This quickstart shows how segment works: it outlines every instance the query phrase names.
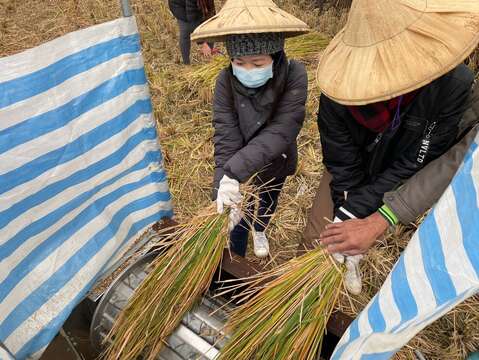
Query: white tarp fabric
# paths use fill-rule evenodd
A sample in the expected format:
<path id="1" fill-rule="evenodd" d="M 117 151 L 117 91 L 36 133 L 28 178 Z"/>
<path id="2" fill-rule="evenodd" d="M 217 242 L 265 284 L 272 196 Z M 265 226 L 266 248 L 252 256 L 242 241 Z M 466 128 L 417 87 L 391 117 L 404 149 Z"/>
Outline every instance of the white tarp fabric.
<path id="1" fill-rule="evenodd" d="M 390 358 L 422 329 L 445 314 L 461 302 L 479 292 L 479 135 L 475 140 L 454 180 L 413 238 L 378 293 L 347 330 L 332 356 L 333 360 L 344 359 L 381 360 Z"/>
<path id="2" fill-rule="evenodd" d="M 12 356 L 6 348 L 0 343 L 0 360 L 14 360 L 13 356 Z"/>
<path id="3" fill-rule="evenodd" d="M 0 339 L 16 358 L 38 357 L 55 335 L 76 304 L 80 301 L 109 263 L 118 258 L 147 227 L 164 217 L 172 217 L 171 201 L 156 130 L 135 19 L 131 17 L 109 22 L 72 33 L 19 54 L 0 59 Z"/>

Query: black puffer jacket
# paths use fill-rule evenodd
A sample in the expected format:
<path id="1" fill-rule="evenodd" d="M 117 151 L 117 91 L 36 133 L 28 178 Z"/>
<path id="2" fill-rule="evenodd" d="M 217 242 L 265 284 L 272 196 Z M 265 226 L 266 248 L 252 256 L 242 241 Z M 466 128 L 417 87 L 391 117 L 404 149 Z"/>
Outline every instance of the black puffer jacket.
<path id="1" fill-rule="evenodd" d="M 377 210 L 382 204 L 382 198 L 385 193 L 394 189 L 430 162 L 443 154 L 454 145 L 458 134 L 458 126 L 463 115 L 469 104 L 474 75 L 465 65 L 461 65 L 447 74 L 421 89 L 411 104 L 403 111 L 399 128 L 395 131 L 387 130 L 379 136 L 356 122 L 346 106 L 340 105 L 322 94 L 318 123 L 320 131 L 324 163 L 333 178 L 331 185 L 333 199 L 337 216 L 344 220 L 344 213 L 349 213 L 360 218 L 368 216 Z"/>
<path id="2" fill-rule="evenodd" d="M 205 17 L 200 8 L 198 4 L 197 0 L 168 0 L 170 10 L 176 19 L 180 20 L 184 22 L 189 22 L 189 23 L 203 20 Z"/>
<path id="3" fill-rule="evenodd" d="M 215 199 L 220 180 L 225 174 L 241 182 L 247 181 L 250 177 L 259 172 L 259 176 L 262 182 L 285 177 L 294 174 L 297 164 L 297 148 L 296 139 L 304 123 L 308 83 L 306 69 L 303 65 L 295 61 L 288 62 L 284 54 L 280 60 L 281 65 L 275 65 L 274 76 L 268 83 L 257 91 L 245 88 L 232 74 L 231 67 L 222 71 L 217 80 L 215 91 L 213 109 L 213 115 L 215 155 L 215 171 L 213 189 L 213 199 Z"/>

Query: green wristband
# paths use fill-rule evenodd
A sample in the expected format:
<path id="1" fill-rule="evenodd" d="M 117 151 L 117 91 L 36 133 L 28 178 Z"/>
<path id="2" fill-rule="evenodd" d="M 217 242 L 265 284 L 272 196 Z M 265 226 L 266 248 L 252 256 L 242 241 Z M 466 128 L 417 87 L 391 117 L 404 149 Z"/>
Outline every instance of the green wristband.
<path id="1" fill-rule="evenodd" d="M 378 209 L 378 212 L 392 225 L 397 225 L 399 221 L 398 220 L 398 219 L 394 213 L 387 205 L 383 205 L 382 207 Z"/>

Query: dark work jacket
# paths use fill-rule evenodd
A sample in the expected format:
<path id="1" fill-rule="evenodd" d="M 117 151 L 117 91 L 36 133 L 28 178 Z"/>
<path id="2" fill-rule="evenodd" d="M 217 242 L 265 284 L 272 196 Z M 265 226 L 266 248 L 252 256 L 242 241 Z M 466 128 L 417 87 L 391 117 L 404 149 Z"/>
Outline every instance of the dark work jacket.
<path id="1" fill-rule="evenodd" d="M 296 139 L 302 127 L 304 121 L 308 82 L 305 66 L 297 62 L 284 60 L 284 70 L 279 74 L 275 71 L 274 77 L 265 85 L 255 92 L 242 86 L 232 74 L 231 66 L 220 73 L 216 83 L 213 106 L 214 143 L 215 167 L 213 190 L 213 199 L 215 199 L 220 180 L 225 175 L 235 179 L 242 183 L 248 180 L 257 173 L 261 182 L 266 182 L 274 178 L 278 179 L 294 174 L 297 164 L 297 146 Z"/>
<path id="2" fill-rule="evenodd" d="M 214 4 L 213 0 L 210 1 L 211 4 L 208 5 L 208 7 L 212 13 L 205 16 L 202 12 L 198 4 L 197 0 L 168 0 L 170 10 L 176 19 L 189 23 L 198 21 L 205 20 L 210 16 L 214 14 Z"/>
<path id="3" fill-rule="evenodd" d="M 318 124 L 320 130 L 324 164 L 332 176 L 331 190 L 335 207 L 335 215 L 343 219 L 347 212 L 359 218 L 363 218 L 373 213 L 381 206 L 384 194 L 396 188 L 420 170 L 427 164 L 443 154 L 454 145 L 458 136 L 460 120 L 469 105 L 472 85 L 474 80 L 472 72 L 463 64 L 421 89 L 413 101 L 406 109 L 402 110 L 400 126 L 394 131 L 389 129 L 379 136 L 356 122 L 346 106 L 340 105 L 324 95 L 321 96 Z M 338 211 L 341 207 L 347 211 Z"/>
<path id="4" fill-rule="evenodd" d="M 457 143 L 443 155 L 430 163 L 424 168 L 409 179 L 399 188 L 394 191 L 386 193 L 383 199 L 384 203 L 391 209 L 401 223 L 408 224 L 412 222 L 435 204 L 446 190 L 462 163 L 466 155 L 472 144 L 476 141 L 479 130 L 479 89 L 476 88 L 472 95 L 472 102 L 470 107 L 466 111 L 459 126 L 460 127 L 459 142 Z"/>

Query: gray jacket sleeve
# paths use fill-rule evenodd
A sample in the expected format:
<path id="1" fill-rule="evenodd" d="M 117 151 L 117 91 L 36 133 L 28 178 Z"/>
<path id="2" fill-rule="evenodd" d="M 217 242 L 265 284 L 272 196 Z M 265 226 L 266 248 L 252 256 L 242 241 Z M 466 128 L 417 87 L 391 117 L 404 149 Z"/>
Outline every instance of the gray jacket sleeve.
<path id="1" fill-rule="evenodd" d="M 413 222 L 421 215 L 436 203 L 448 187 L 463 161 L 466 154 L 479 132 L 479 89 L 476 87 L 473 91 L 471 97 L 471 105 L 466 111 L 459 125 L 459 134 L 464 134 L 465 131 L 472 128 L 459 142 L 443 155 L 430 163 L 423 169 L 417 173 L 403 184 L 400 188 L 395 191 L 389 192 L 384 195 L 383 201 L 393 212 L 401 223 L 406 224 Z"/>
<path id="2" fill-rule="evenodd" d="M 467 152 L 475 138 L 478 132 L 479 126 L 476 126 L 458 143 L 442 156 L 429 164 L 422 170 L 409 179 L 405 184 L 395 191 L 386 193 L 383 200 L 386 205 L 392 210 L 401 223 L 406 224 L 413 222 L 422 214 L 434 205 L 439 199 L 448 187 L 461 164 Z"/>
<path id="3" fill-rule="evenodd" d="M 243 139 L 239 126 L 239 120 L 234 106 L 234 102 L 231 91 L 228 77 L 227 70 L 223 70 L 219 75 L 216 83 L 213 104 L 213 120 L 214 132 L 213 141 L 215 145 L 214 151 L 215 167 L 212 199 L 216 200 L 218 186 L 221 179 L 225 174 L 224 165 L 244 146 Z M 216 145 L 221 143 L 221 146 Z"/>

